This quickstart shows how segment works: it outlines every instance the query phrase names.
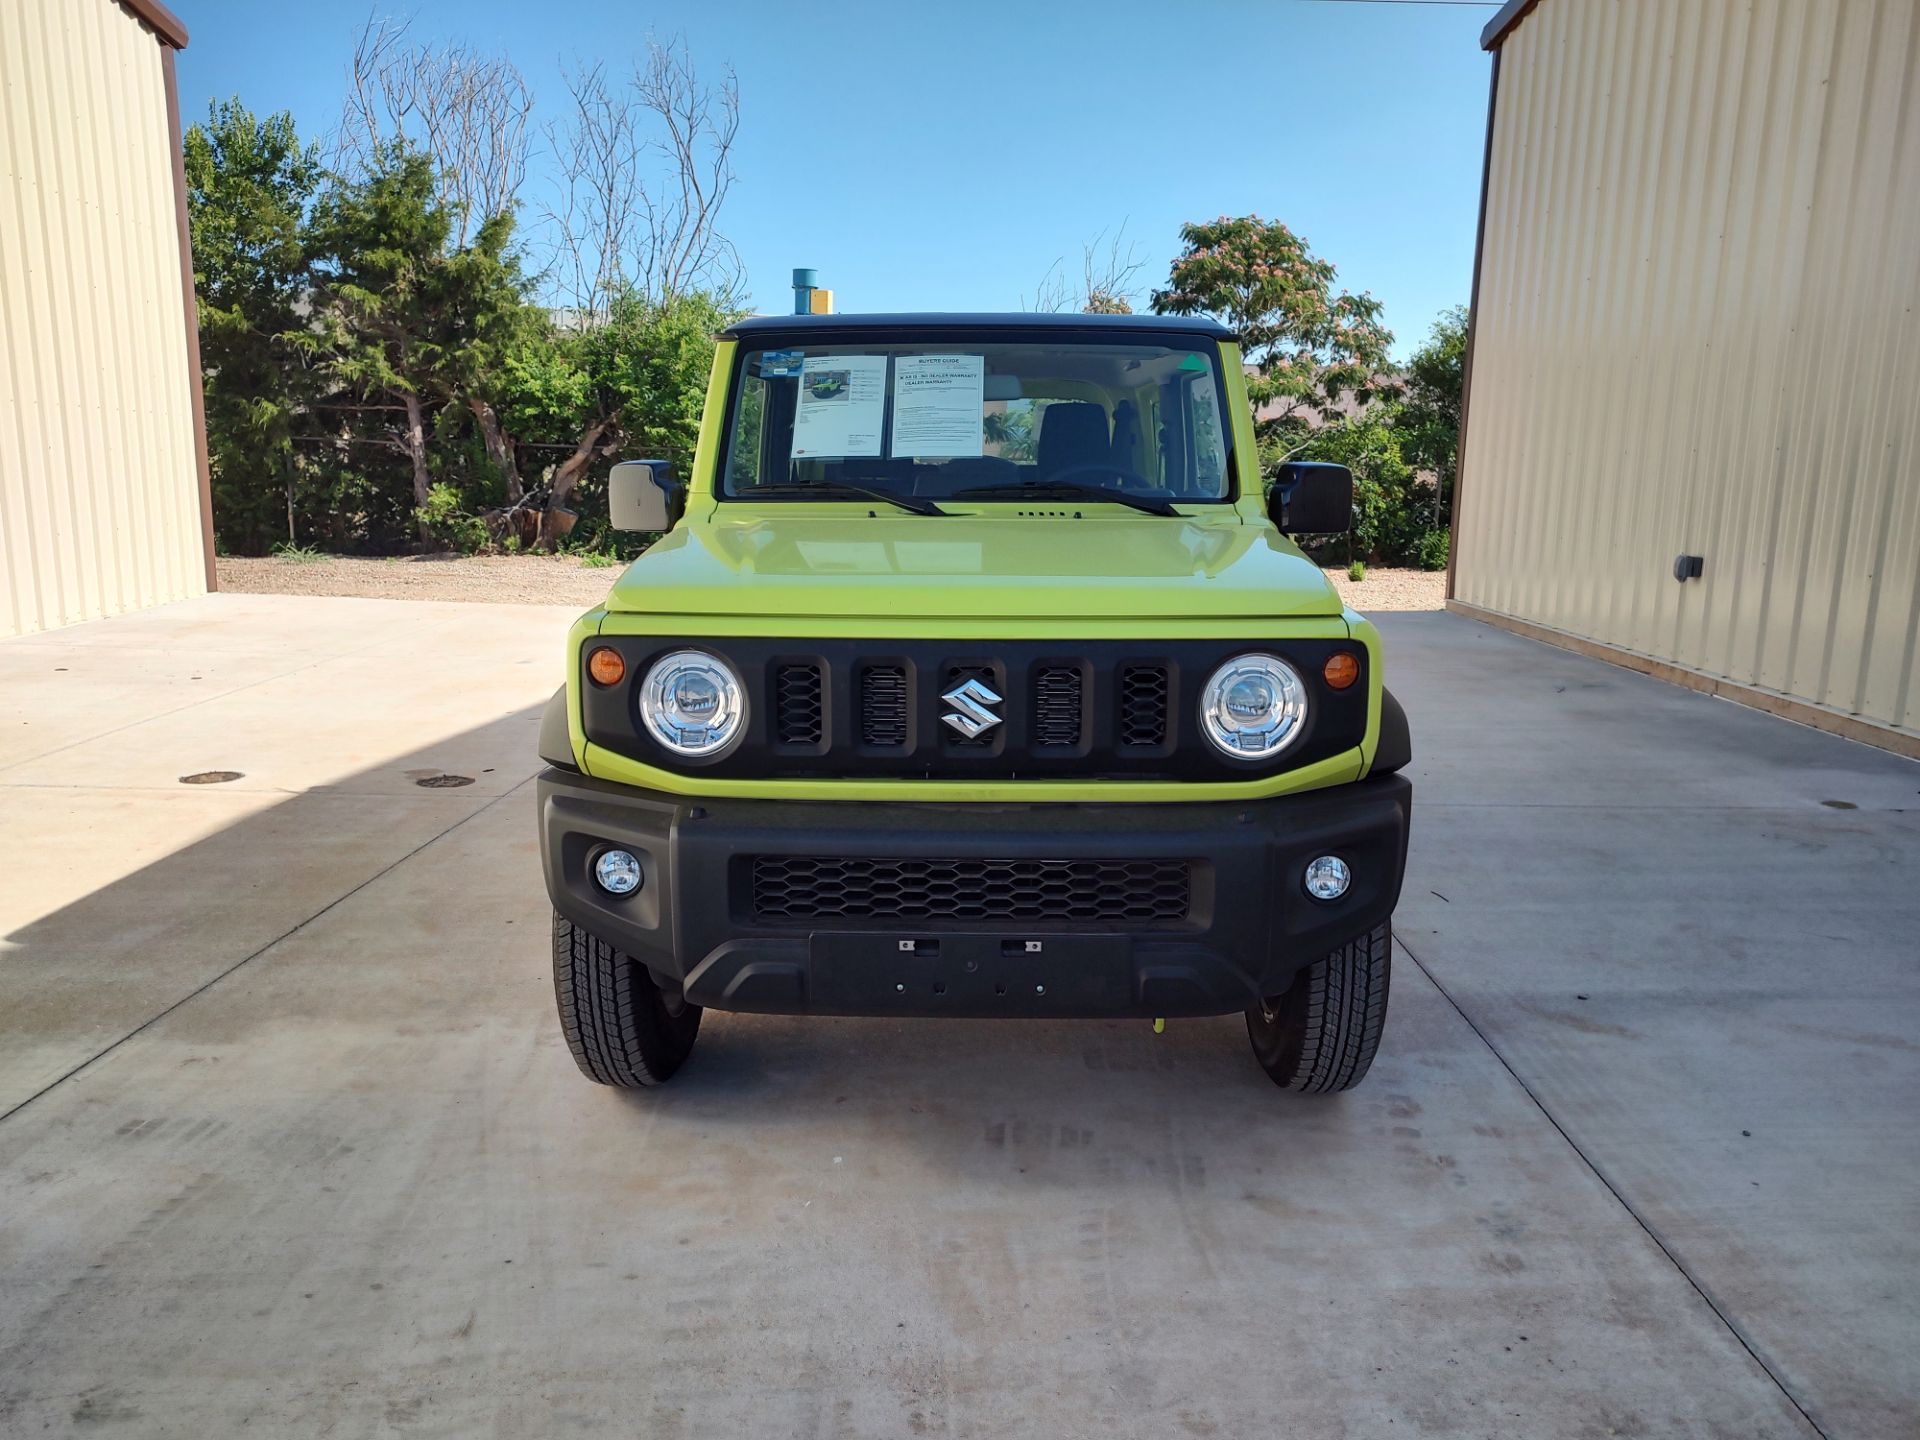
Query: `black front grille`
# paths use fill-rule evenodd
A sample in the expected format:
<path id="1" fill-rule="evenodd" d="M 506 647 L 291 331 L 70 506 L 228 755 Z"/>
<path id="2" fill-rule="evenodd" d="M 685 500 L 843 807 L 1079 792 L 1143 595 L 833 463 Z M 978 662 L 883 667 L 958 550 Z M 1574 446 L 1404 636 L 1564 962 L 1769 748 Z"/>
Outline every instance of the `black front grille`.
<path id="1" fill-rule="evenodd" d="M 1129 746 L 1159 746 L 1165 743 L 1167 734 L 1168 676 L 1164 667 L 1149 665 L 1129 665 L 1122 668 L 1119 699 L 1119 721 L 1120 743 Z"/>
<path id="2" fill-rule="evenodd" d="M 900 666 L 876 665 L 865 667 L 860 676 L 861 739 L 866 745 L 895 747 L 904 745 L 907 739 L 908 697 L 904 670 Z"/>
<path id="3" fill-rule="evenodd" d="M 778 738 L 782 744 L 817 745 L 822 740 L 822 679 L 820 666 L 811 663 L 781 664 L 775 674 L 775 707 Z"/>
<path id="4" fill-rule="evenodd" d="M 1333 757 L 1360 745 L 1366 728 L 1370 689 L 1365 680 L 1340 692 L 1319 681 L 1327 658 L 1338 652 L 1365 654 L 1344 637 L 1272 643 L 1309 681 L 1307 730 L 1271 769 L 1219 753 L 1196 723 L 1208 677 L 1233 656 L 1270 647 L 1241 639 L 898 638 L 602 636 L 595 643 L 618 647 L 635 682 L 599 687 L 582 675 L 580 702 L 586 737 L 595 745 L 653 766 L 729 781 L 754 779 L 1024 782 L 1152 781 L 1245 782 Z M 689 647 L 718 653 L 749 683 L 749 729 L 739 745 L 717 759 L 690 762 L 660 746 L 640 719 L 636 684 L 661 656 Z M 945 717 L 966 711 L 943 697 L 963 678 L 979 678 L 996 696 L 973 718 L 994 720 L 970 743 Z M 978 798 L 955 787 L 956 799 Z"/>
<path id="5" fill-rule="evenodd" d="M 1037 747 L 1077 746 L 1080 742 L 1082 731 L 1082 677 L 1079 668 L 1068 666 L 1049 666 L 1039 669 L 1034 680 L 1035 702 L 1034 741 Z"/>
<path id="6" fill-rule="evenodd" d="M 758 856 L 751 861 L 751 912 L 757 920 L 770 922 L 830 919 L 1144 922 L 1185 920 L 1190 909 L 1190 867 L 1185 861 L 913 859 L 799 856 Z"/>

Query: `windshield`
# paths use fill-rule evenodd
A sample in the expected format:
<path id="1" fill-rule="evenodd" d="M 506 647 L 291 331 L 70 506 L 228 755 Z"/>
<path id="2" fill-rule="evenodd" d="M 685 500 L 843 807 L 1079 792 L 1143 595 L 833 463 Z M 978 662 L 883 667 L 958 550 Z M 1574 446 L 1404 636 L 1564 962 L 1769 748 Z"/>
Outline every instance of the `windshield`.
<path id="1" fill-rule="evenodd" d="M 925 343 L 809 344 L 744 350 L 737 366 L 719 487 L 723 498 L 806 499 L 812 487 L 824 498 L 855 498 L 845 486 L 924 500 L 1054 498 L 1098 499 L 1088 489 L 1166 502 L 1219 502 L 1231 499 L 1230 437 L 1216 350 L 1095 335 L 1081 339 L 1054 337 L 1031 343 L 939 338 Z"/>

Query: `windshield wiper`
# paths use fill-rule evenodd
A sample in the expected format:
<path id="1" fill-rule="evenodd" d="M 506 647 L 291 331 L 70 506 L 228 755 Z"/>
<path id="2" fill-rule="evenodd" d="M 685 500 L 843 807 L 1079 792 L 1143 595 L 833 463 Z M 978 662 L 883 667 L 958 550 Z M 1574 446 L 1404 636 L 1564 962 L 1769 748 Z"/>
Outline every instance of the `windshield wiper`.
<path id="1" fill-rule="evenodd" d="M 958 491 L 947 498 L 954 500 L 973 498 L 1074 498 L 1121 505 L 1145 513 L 1179 518 L 1180 513 L 1166 500 L 1067 481 L 1046 481 L 1042 480 L 972 487 Z"/>
<path id="2" fill-rule="evenodd" d="M 832 481 L 795 481 L 744 487 L 734 498 L 745 499 L 770 495 L 799 496 L 803 495 L 821 498 L 860 498 L 888 503 L 916 514 L 942 517 L 950 513 L 923 497 L 900 495 L 879 489 Z"/>

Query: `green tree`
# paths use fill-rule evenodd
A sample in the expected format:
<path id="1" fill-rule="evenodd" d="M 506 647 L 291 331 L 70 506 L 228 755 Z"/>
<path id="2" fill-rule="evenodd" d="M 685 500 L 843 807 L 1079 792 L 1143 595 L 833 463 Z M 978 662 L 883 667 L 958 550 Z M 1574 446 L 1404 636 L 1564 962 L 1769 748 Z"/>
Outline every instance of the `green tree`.
<path id="1" fill-rule="evenodd" d="M 328 409 L 347 417 L 343 424 L 352 427 L 375 413 L 396 417 L 371 429 L 408 459 L 416 508 L 428 505 L 432 481 L 428 461 L 427 378 L 446 362 L 431 320 L 439 304 L 435 272 L 451 236 L 453 213 L 436 201 L 434 163 L 425 155 L 397 144 L 378 149 L 364 178 L 336 181 L 316 206 L 307 240 L 316 278 L 315 324 L 303 343 L 335 386 Z"/>
<path id="2" fill-rule="evenodd" d="M 553 327 L 545 312 L 528 300 L 530 285 L 511 246 L 515 218 L 501 213 L 483 221 L 469 244 L 454 251 L 446 260 L 446 291 L 454 310 L 441 321 L 448 330 L 447 364 L 432 376 L 435 392 L 448 403 L 464 405 L 473 418 L 489 461 L 503 485 L 506 502 L 517 503 L 525 494 L 516 439 L 501 418 L 501 410 L 515 390 L 519 363 L 527 353 L 551 347 Z"/>
<path id="3" fill-rule="evenodd" d="M 406 457 L 416 511 L 428 507 L 434 478 L 429 452 L 437 423 L 450 405 L 492 407 L 506 392 L 513 374 L 509 361 L 540 322 L 527 314 L 527 282 L 511 249 L 513 219 L 509 213 L 484 218 L 466 245 L 453 245 L 457 210 L 440 197 L 433 160 L 400 142 L 378 145 L 363 176 L 337 180 L 315 203 L 307 243 L 314 277 L 314 322 L 298 339 L 335 387 L 327 402 L 348 430 L 363 431 Z M 498 435 L 488 437 L 488 450 L 511 471 L 512 451 Z M 420 537 L 431 540 L 430 527 L 421 520 Z"/>
<path id="4" fill-rule="evenodd" d="M 282 530 L 293 541 L 298 464 L 293 439 L 307 388 L 298 356 L 284 337 L 301 323 L 300 306 L 309 282 L 301 235 L 302 221 L 322 175 L 315 146 L 300 143 L 291 115 L 283 112 L 261 119 L 234 98 L 210 106 L 207 122 L 189 127 L 183 142 L 216 530 L 224 546 L 237 551 L 260 551 Z"/>
<path id="5" fill-rule="evenodd" d="M 1248 384 L 1262 441 L 1298 443 L 1315 419 L 1332 420 L 1342 415 L 1342 398 L 1351 396 L 1362 405 L 1392 390 L 1388 357 L 1393 335 L 1380 323 L 1381 306 L 1369 295 L 1336 290 L 1337 271 L 1281 222 L 1246 216 L 1182 226 L 1183 251 L 1173 262 L 1167 287 L 1152 294 L 1152 307 L 1157 313 L 1210 315 L 1238 333 L 1244 358 L 1253 369 Z"/>
<path id="6" fill-rule="evenodd" d="M 1428 339 L 1412 356 L 1404 374 L 1405 398 L 1392 419 L 1402 453 L 1410 464 L 1437 477 L 1430 520 L 1433 529 L 1444 529 L 1448 521 L 1457 471 L 1468 313 L 1463 305 L 1445 311 L 1434 324 Z"/>
<path id="7" fill-rule="evenodd" d="M 1350 541 L 1355 557 L 1388 564 L 1405 564 L 1418 558 L 1434 491 L 1402 453 L 1391 407 L 1375 407 L 1357 417 L 1341 419 L 1312 432 L 1300 449 L 1299 458 L 1334 462 L 1348 466 L 1354 477 L 1355 516 Z M 1338 541 L 1320 542 L 1321 549 L 1337 547 Z"/>
<path id="8" fill-rule="evenodd" d="M 593 509 L 604 508 L 603 467 L 615 457 L 672 459 L 684 472 L 694 453 L 717 333 L 739 314 L 723 300 L 699 290 L 652 302 L 629 290 L 614 298 L 602 318 L 590 319 L 578 329 L 550 334 L 545 343 L 523 345 L 511 363 L 512 391 L 502 406 L 503 419 L 527 439 L 558 450 L 560 457 L 543 481 L 550 493 L 549 513 L 572 506 L 582 482 L 593 480 Z M 556 520 L 547 520 L 541 537 L 550 544 L 556 537 Z"/>

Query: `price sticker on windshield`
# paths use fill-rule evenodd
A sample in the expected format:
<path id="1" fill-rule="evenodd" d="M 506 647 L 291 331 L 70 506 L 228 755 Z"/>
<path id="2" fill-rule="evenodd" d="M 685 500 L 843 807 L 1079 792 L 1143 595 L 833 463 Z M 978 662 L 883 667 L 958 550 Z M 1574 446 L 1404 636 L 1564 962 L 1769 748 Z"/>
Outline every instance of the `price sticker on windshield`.
<path id="1" fill-rule="evenodd" d="M 879 457 L 884 423 L 887 356 L 832 355 L 806 357 L 800 369 L 792 457 Z"/>

